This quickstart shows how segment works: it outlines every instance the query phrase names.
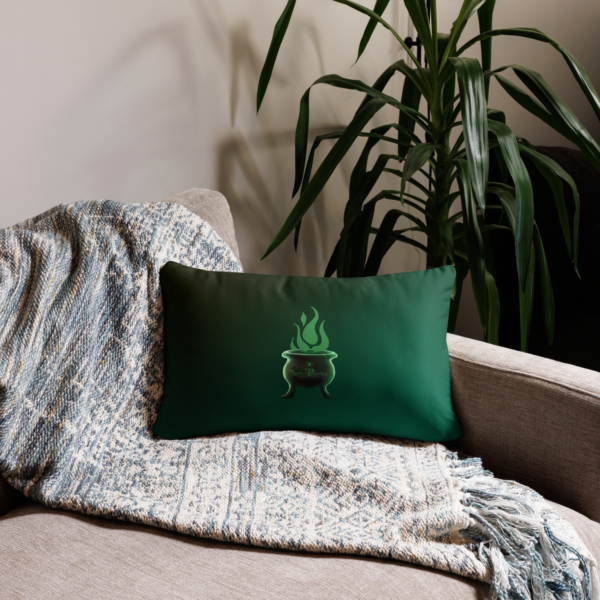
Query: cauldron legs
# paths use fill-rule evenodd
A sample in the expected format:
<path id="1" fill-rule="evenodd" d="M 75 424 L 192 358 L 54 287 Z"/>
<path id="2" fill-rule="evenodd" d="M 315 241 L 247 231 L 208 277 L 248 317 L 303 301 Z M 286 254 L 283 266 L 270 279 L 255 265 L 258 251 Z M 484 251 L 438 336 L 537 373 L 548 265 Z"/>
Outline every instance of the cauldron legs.
<path id="1" fill-rule="evenodd" d="M 288 399 L 293 397 L 295 393 L 296 389 L 296 386 L 291 384 L 289 384 L 289 388 L 287 392 L 281 397 L 287 399 Z"/>
<path id="2" fill-rule="evenodd" d="M 332 397 L 327 390 L 327 387 L 324 385 L 320 386 L 319 387 L 319 388 L 322 394 L 325 399 L 333 399 L 333 395 Z"/>

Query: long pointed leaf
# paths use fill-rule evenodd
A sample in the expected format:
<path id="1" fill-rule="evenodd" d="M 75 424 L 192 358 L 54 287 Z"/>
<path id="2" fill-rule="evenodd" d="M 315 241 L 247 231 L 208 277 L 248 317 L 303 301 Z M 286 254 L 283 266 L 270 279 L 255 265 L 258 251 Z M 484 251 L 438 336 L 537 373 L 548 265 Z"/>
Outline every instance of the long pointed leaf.
<path id="1" fill-rule="evenodd" d="M 377 20 L 371 18 L 366 27 L 360 42 L 356 61 L 357 63 L 366 48 L 377 25 Z M 390 0 L 377 0 L 373 12 L 381 17 L 388 5 Z"/>
<path id="2" fill-rule="evenodd" d="M 412 139 L 410 133 L 414 132 L 415 126 L 415 120 L 409 112 L 400 109 L 399 118 L 398 143 L 398 156 L 405 159 L 408 149 L 407 145 Z M 418 111 L 422 95 L 421 92 L 413 81 L 407 77 L 404 82 L 401 100 L 401 105 L 409 107 L 414 110 Z"/>
<path id="3" fill-rule="evenodd" d="M 392 97 L 385 94 L 379 90 L 365 84 L 361 81 L 348 79 L 334 74 L 324 76 L 316 80 L 306 91 L 302 96 L 296 129 L 295 140 L 295 178 L 292 196 L 293 198 L 301 187 L 308 145 L 309 121 L 310 109 L 309 105 L 310 97 L 310 91 L 314 85 L 323 84 L 339 88 L 365 92 L 369 97 L 382 99 L 411 116 L 413 120 L 417 120 L 425 130 L 429 129 L 428 120 L 415 109 L 398 102 Z M 367 103 L 363 101 L 357 115 Z M 392 64 L 393 72 L 398 69 Z"/>
<path id="4" fill-rule="evenodd" d="M 480 33 L 486 33 L 492 29 L 493 19 L 493 13 L 496 1 L 497 0 L 488 0 L 478 9 L 478 17 Z M 482 40 L 481 41 L 482 68 L 484 72 L 491 69 L 492 43 L 492 39 L 489 37 Z M 489 87 L 490 79 L 485 79 L 486 98 L 489 98 Z"/>
<path id="5" fill-rule="evenodd" d="M 350 197 L 355 194 L 362 183 L 367 171 L 368 160 L 372 149 L 379 141 L 377 138 L 373 137 L 368 139 L 354 168 L 351 174 L 349 187 L 350 189 Z M 384 135 L 391 127 L 391 125 L 385 125 L 371 130 L 371 133 Z"/>
<path id="6" fill-rule="evenodd" d="M 456 47 L 461 35 L 469 20 L 474 14 L 487 0 L 464 0 L 456 20 L 454 22 L 452 27 L 448 44 L 440 62 L 439 65 L 442 68 L 448 58 L 455 55 Z"/>
<path id="7" fill-rule="evenodd" d="M 303 192 L 311 177 L 315 153 L 319 146 L 322 141 L 330 139 L 339 139 L 343 133 L 343 131 L 339 132 L 333 132 L 328 134 L 324 134 L 316 137 L 313 142 L 302 180 L 302 186 L 301 191 Z"/>
<path id="8" fill-rule="evenodd" d="M 401 160 L 397 155 L 389 154 L 381 154 L 372 169 L 365 175 L 359 188 L 351 196 L 345 207 L 344 214 L 344 226 L 350 230 L 359 216 L 363 203 L 371 192 L 374 186 L 383 172 L 392 173 L 402 178 L 403 174 L 402 172 L 386 168 L 386 166 L 389 160 Z M 412 177 L 409 182 L 427 195 L 431 195 L 425 187 Z"/>
<path id="9" fill-rule="evenodd" d="M 261 260 L 267 256 L 286 239 L 294 229 L 320 193 L 331 176 L 333 172 L 368 122 L 387 103 L 379 99 L 374 99 L 365 106 L 359 114 L 355 116 L 324 160 L 277 233 L 269 245 Z"/>
<path id="10" fill-rule="evenodd" d="M 331 277 L 336 271 L 337 266 L 338 262 L 340 247 L 340 241 L 339 239 L 333 251 L 327 266 L 325 270 L 324 277 Z"/>
<path id="11" fill-rule="evenodd" d="M 401 182 L 400 197 L 402 198 L 406 184 L 419 169 L 425 165 L 432 155 L 434 151 L 438 146 L 435 144 L 427 143 L 423 143 L 409 148 L 406 158 Z"/>
<path id="12" fill-rule="evenodd" d="M 535 116 L 547 124 L 573 143 L 576 143 L 572 137 L 571 132 L 556 118 L 552 115 L 535 99 L 509 80 L 495 73 L 494 76 L 501 86 L 516 102 Z"/>
<path id="13" fill-rule="evenodd" d="M 480 320 L 485 331 L 487 327 L 487 306 L 486 302 L 487 288 L 485 274 L 485 263 L 483 241 L 477 219 L 477 205 L 473 193 L 468 164 L 464 159 L 455 161 L 457 169 L 459 186 L 460 190 L 465 234 L 464 242 L 471 272 L 473 290 Z"/>
<path id="14" fill-rule="evenodd" d="M 527 276 L 525 291 L 519 290 L 520 312 L 521 347 L 521 351 L 527 352 L 528 348 L 534 296 L 535 265 L 536 261 L 534 245 L 532 242 L 531 249 L 531 254 Z"/>
<path id="15" fill-rule="evenodd" d="M 298 119 L 296 128 L 295 139 L 295 180 L 292 194 L 292 198 L 295 196 L 301 185 L 305 166 L 308 141 L 309 125 L 309 105 L 311 86 L 306 90 L 301 99 Z"/>
<path id="16" fill-rule="evenodd" d="M 409 14 L 411 20 L 416 30 L 430 64 L 434 67 L 437 65 L 437 57 L 434 51 L 434 42 L 432 36 L 426 4 L 424 0 L 404 0 L 405 6 Z"/>
<path id="17" fill-rule="evenodd" d="M 493 120 L 488 120 L 488 128 L 497 139 L 505 162 L 514 182 L 516 193 L 515 247 L 517 263 L 517 269 L 521 290 L 525 289 L 531 245 L 533 237 L 533 227 L 534 211 L 533 190 L 529 174 L 521 158 L 519 146 L 515 137 L 509 127 L 500 122 Z"/>
<path id="18" fill-rule="evenodd" d="M 379 270 L 382 261 L 389 248 L 388 243 L 393 233 L 393 229 L 397 220 L 404 214 L 402 210 L 391 209 L 384 217 L 375 237 L 364 271 L 365 276 L 375 276 Z"/>
<path id="19" fill-rule="evenodd" d="M 450 305 L 450 309 L 448 330 L 449 334 L 454 332 L 458 315 L 464 279 L 468 273 L 469 270 L 467 261 L 456 254 L 454 264 L 456 271 L 456 277 Z"/>
<path id="20" fill-rule="evenodd" d="M 357 11 L 362 13 L 370 17 L 388 29 L 406 51 L 418 68 L 422 70 L 419 62 L 414 54 L 406 44 L 404 40 L 394 29 L 394 28 L 377 14 L 366 7 L 351 1 L 352 0 L 334 0 L 334 1 L 350 7 Z"/>
<path id="21" fill-rule="evenodd" d="M 482 210 L 485 211 L 486 198 L 486 191 L 489 169 L 489 154 L 487 112 L 483 72 L 480 63 L 476 59 L 462 58 L 451 58 L 450 60 L 456 70 L 460 93 L 461 111 L 465 144 L 470 173 L 471 184 L 478 203 Z"/>
<path id="22" fill-rule="evenodd" d="M 301 231 L 302 220 L 300 220 L 296 226 L 294 234 L 294 249 L 296 253 L 298 248 L 300 229 Z"/>
<path id="23" fill-rule="evenodd" d="M 550 274 L 543 245 L 539 229 L 536 224 L 534 238 L 535 249 L 538 263 L 538 274 L 540 283 L 542 316 L 548 344 L 551 345 L 554 339 L 555 319 L 555 302 Z"/>
<path id="24" fill-rule="evenodd" d="M 495 279 L 491 273 L 486 268 L 485 275 L 487 306 L 487 322 L 485 330 L 485 341 L 491 344 L 499 345 L 499 332 L 500 310 L 500 304 L 499 295 Z"/>
<path id="25" fill-rule="evenodd" d="M 351 241 L 352 249 L 352 260 L 350 268 L 350 276 L 357 277 L 363 276 L 367 257 L 369 237 L 375 210 L 376 202 L 370 201 L 365 205 L 358 223 L 353 232 Z"/>
<path id="26" fill-rule="evenodd" d="M 600 170 L 600 147 L 565 102 L 551 88 L 540 74 L 530 69 L 517 65 L 511 66 L 515 73 L 551 114 L 561 121 L 571 134 L 573 140 L 599 172 Z"/>
<path id="27" fill-rule="evenodd" d="M 270 46 L 260 75 L 257 93 L 257 113 L 260 108 L 270 80 L 276 59 L 294 10 L 296 0 L 288 0 L 285 8 L 275 26 Z"/>
<path id="28" fill-rule="evenodd" d="M 571 187 L 575 206 L 575 210 L 573 222 L 573 249 L 572 258 L 576 272 L 579 277 L 578 264 L 579 221 L 580 213 L 580 200 L 578 190 L 575 182 L 571 176 L 555 161 L 549 157 L 540 153 L 524 140 L 522 142 L 519 146 L 522 155 L 529 157 L 536 165 L 540 165 L 550 170 Z"/>
<path id="29" fill-rule="evenodd" d="M 553 170 L 549 169 L 540 162 L 532 161 L 535 167 L 546 180 L 551 188 L 555 201 L 561 227 L 569 256 L 573 261 L 573 249 L 570 230 L 569 219 L 564 196 L 564 188 L 563 183 Z"/>
<path id="30" fill-rule="evenodd" d="M 400 60 L 389 66 L 378 78 L 373 85 L 372 88 L 380 92 L 382 92 L 386 85 L 396 72 L 400 72 L 405 75 L 406 79 L 410 79 L 415 87 L 419 90 L 430 91 L 429 82 L 423 79 L 421 73 L 416 69 L 409 67 L 404 60 Z M 357 110 L 357 112 L 373 97 L 369 94 L 367 94 Z M 407 106 L 413 107 L 415 111 L 418 111 L 419 106 L 414 107 L 411 102 L 406 102 L 402 98 L 401 103 Z"/>
<path id="31" fill-rule="evenodd" d="M 314 82 L 312 86 L 323 83 L 335 87 L 363 92 L 367 94 L 372 98 L 376 98 L 384 100 L 393 107 L 404 110 L 420 123 L 424 130 L 430 133 L 430 121 L 417 110 L 409 106 L 404 105 L 391 96 L 387 95 L 374 87 L 370 86 L 359 80 L 348 79 L 335 74 L 332 74 L 321 77 Z M 405 61 L 399 61 L 389 68 L 400 71 L 402 67 L 396 67 Z M 363 103 L 359 109 L 361 110 L 366 103 Z"/>
<path id="32" fill-rule="evenodd" d="M 463 46 L 457 52 L 458 56 L 474 44 L 488 38 L 496 36 L 512 36 L 523 37 L 539 41 L 550 44 L 554 48 L 561 54 L 569 67 L 575 79 L 590 103 L 598 118 L 600 119 L 600 98 L 584 68 L 566 49 L 553 39 L 539 30 L 532 28 L 516 28 L 512 29 L 500 29 L 487 32 L 472 39 Z"/>

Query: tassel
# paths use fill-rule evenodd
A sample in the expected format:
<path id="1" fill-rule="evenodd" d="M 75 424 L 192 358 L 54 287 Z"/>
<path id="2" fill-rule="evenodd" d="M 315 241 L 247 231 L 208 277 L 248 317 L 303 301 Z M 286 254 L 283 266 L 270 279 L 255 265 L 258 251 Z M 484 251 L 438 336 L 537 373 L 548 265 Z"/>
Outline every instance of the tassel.
<path id="1" fill-rule="evenodd" d="M 494 479 L 491 473 L 483 470 L 480 459 L 469 458 L 462 460 L 452 455 L 454 475 L 461 481 L 463 494 L 463 506 L 470 519 L 470 527 L 460 532 L 490 572 L 491 595 L 493 600 L 600 600 L 600 585 L 596 561 L 559 537 L 550 521 L 555 519 L 549 506 L 541 504 L 543 500 L 524 486 Z"/>

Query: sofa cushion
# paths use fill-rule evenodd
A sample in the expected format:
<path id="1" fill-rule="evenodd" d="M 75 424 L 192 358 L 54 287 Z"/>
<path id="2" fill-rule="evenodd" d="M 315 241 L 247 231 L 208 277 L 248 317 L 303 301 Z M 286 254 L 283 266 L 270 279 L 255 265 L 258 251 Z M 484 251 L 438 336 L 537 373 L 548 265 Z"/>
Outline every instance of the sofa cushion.
<path id="1" fill-rule="evenodd" d="M 267 600 L 283 598 L 309 600 L 338 598 L 368 600 L 394 599 L 482 600 L 488 597 L 489 587 L 485 584 L 438 571 L 395 561 L 351 556 L 286 552 L 203 540 L 150 527 L 90 517 L 28 504 L 0 518 L 0 586 L 5 598 L 67 599 L 83 597 L 98 600 L 149 600 L 169 598 L 180 600 L 228 599 Z M 569 509 L 554 505 L 573 525 L 595 556 L 600 559 L 600 525 Z"/>

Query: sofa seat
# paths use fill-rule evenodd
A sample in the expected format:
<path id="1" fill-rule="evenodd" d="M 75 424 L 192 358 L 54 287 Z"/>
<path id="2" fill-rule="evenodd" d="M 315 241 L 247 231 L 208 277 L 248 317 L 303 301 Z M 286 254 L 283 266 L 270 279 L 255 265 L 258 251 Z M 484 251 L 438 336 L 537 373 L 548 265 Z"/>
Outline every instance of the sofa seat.
<path id="1" fill-rule="evenodd" d="M 235 599 L 254 600 L 286 599 L 319 600 L 343 599 L 380 600 L 384 598 L 420 600 L 483 600 L 488 598 L 490 588 L 484 583 L 397 561 L 347 555 L 332 555 L 281 551 L 210 541 L 149 527 L 54 510 L 32 503 L 21 506 L 0 518 L 0 596 L 3 600 L 30 599 L 159 600 L 167 598 L 175 600 Z M 600 561 L 600 524 L 570 509 L 552 504 L 570 522 L 590 549 Z"/>

